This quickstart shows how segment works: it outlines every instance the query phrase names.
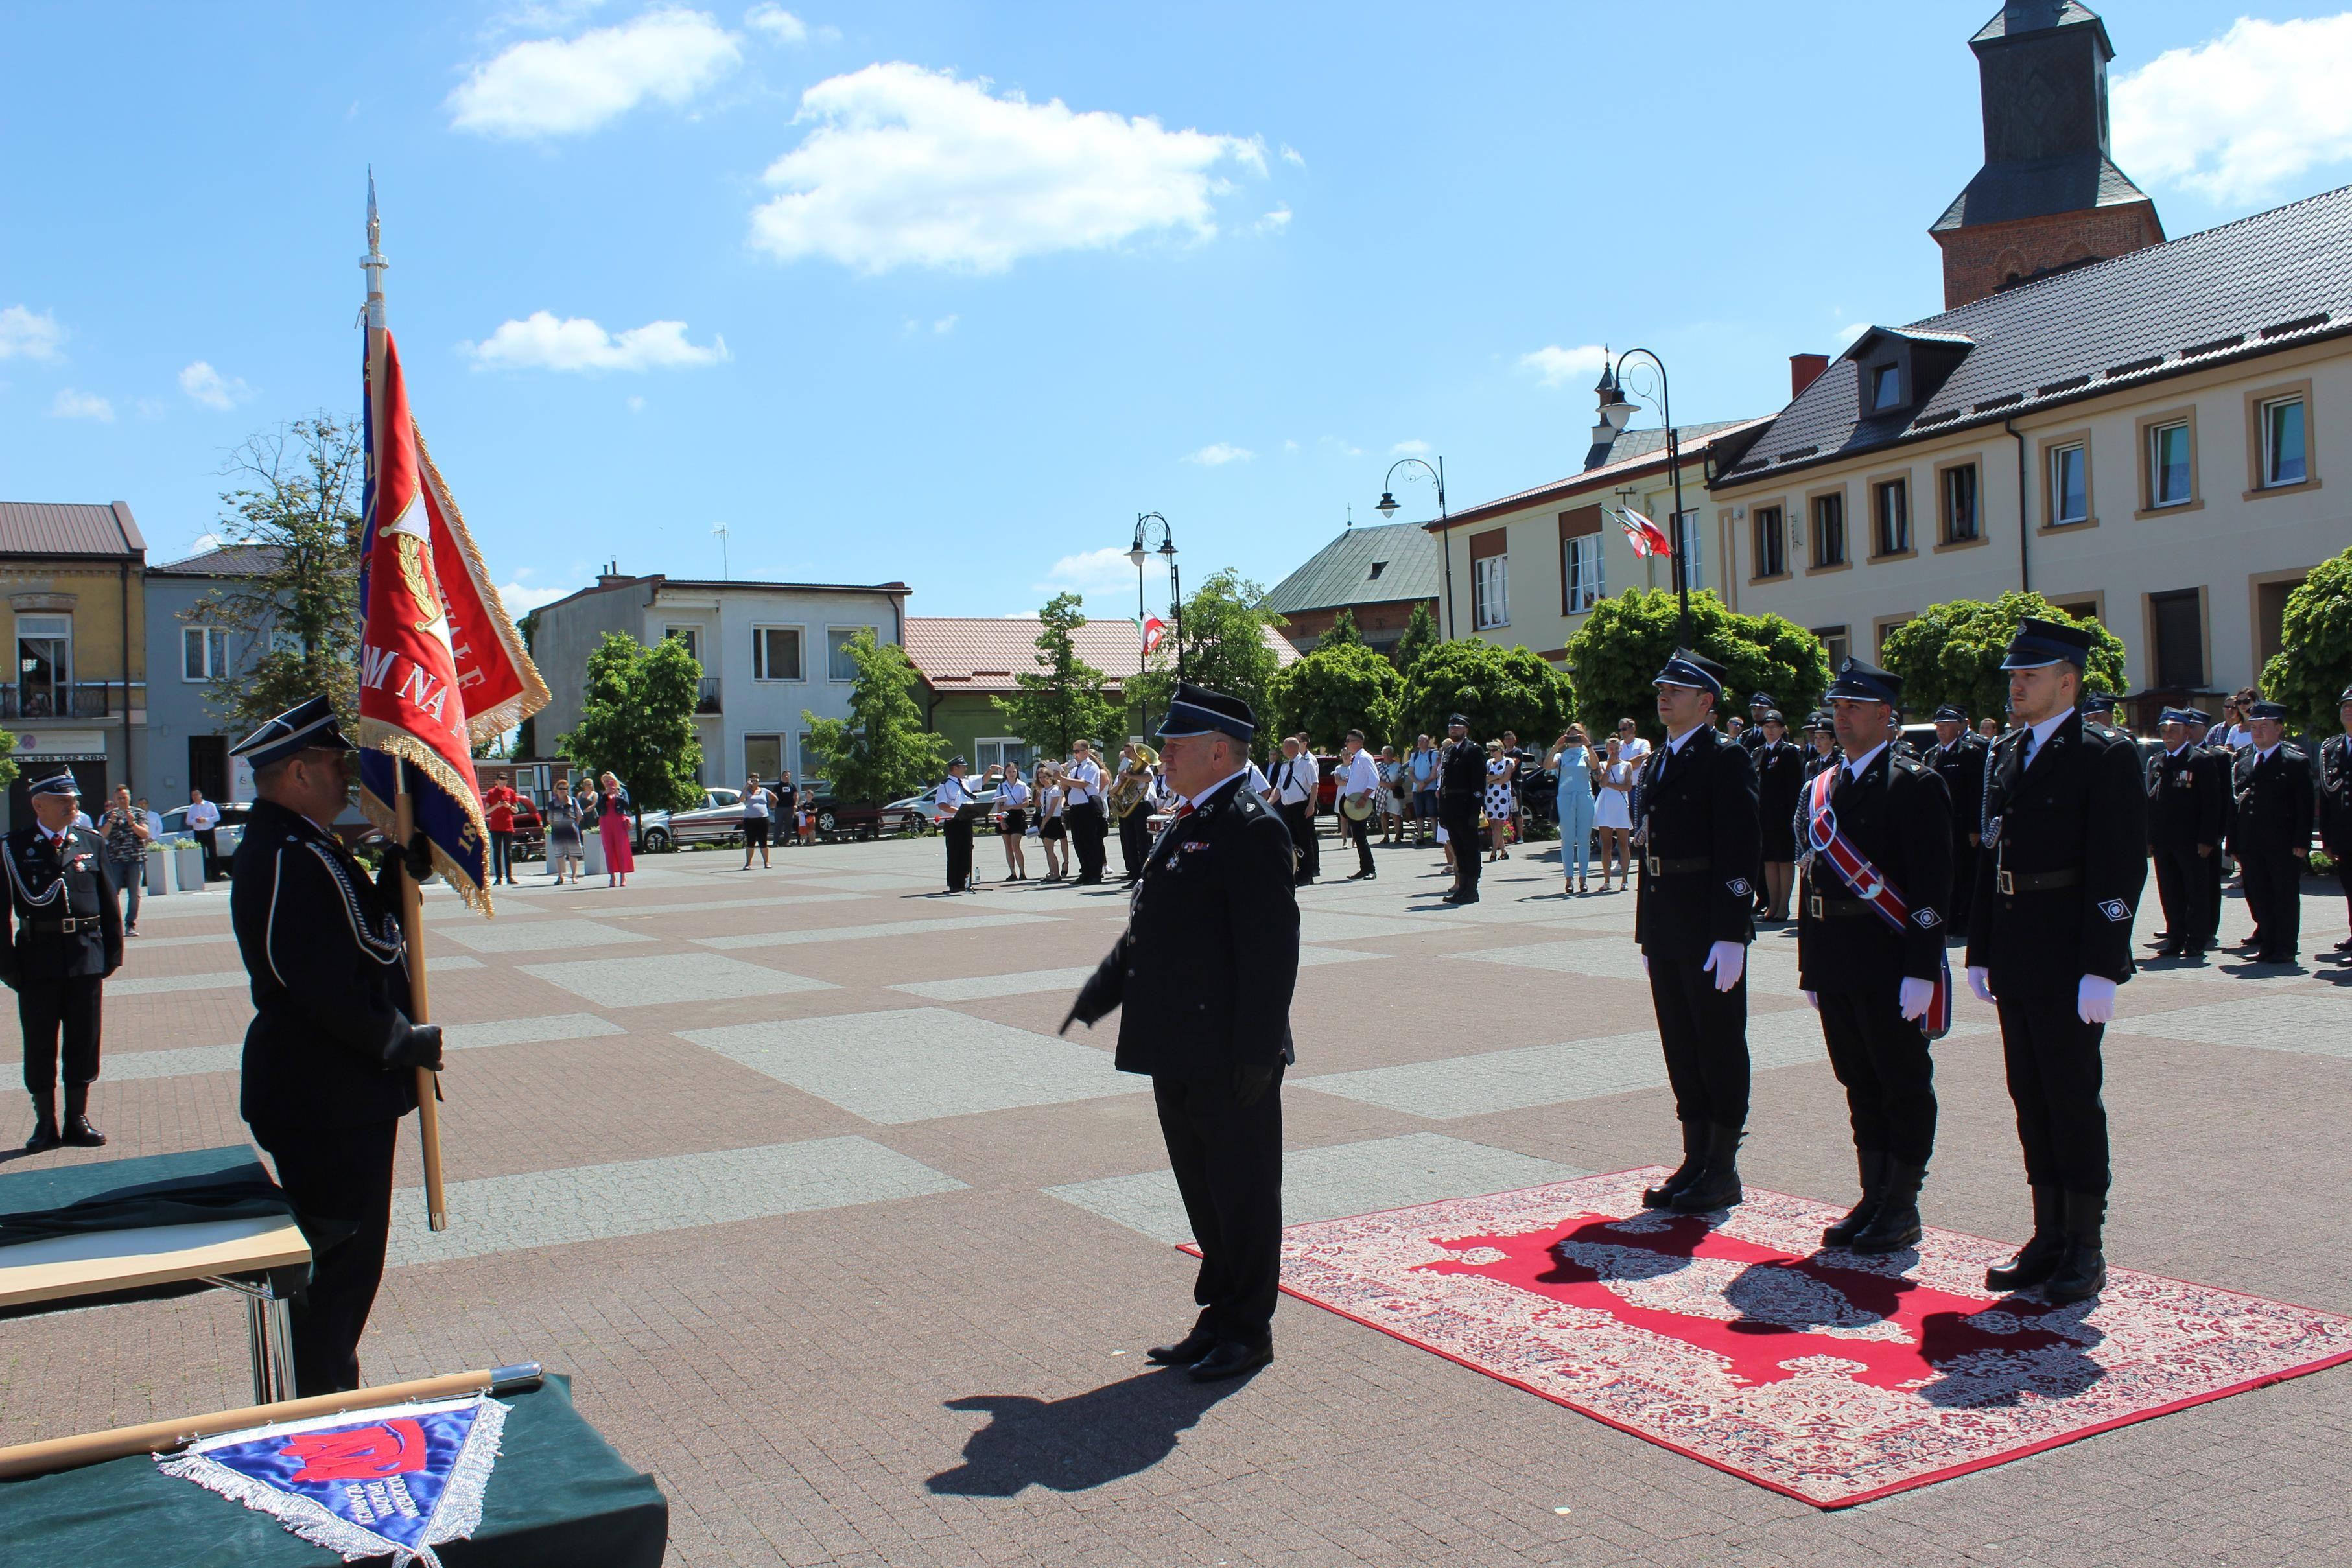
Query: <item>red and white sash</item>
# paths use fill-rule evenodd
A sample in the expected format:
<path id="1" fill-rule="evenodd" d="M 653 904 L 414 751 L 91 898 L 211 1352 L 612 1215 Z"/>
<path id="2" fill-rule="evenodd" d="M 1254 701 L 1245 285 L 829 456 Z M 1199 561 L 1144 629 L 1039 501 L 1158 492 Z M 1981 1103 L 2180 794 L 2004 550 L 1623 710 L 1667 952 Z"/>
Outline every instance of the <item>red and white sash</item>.
<path id="1" fill-rule="evenodd" d="M 1874 866 L 1839 829 L 1830 797 L 1842 767 L 1822 770 L 1810 784 L 1806 833 L 1811 860 L 1825 861 L 1853 893 L 1897 932 L 1907 930 L 1912 912 L 1903 893 Z M 1948 955 L 1939 957 L 1939 969 L 1928 1011 L 1921 1021 L 1928 1039 L 1938 1039 L 1948 1032 L 1951 1022 L 1951 979 Z"/>

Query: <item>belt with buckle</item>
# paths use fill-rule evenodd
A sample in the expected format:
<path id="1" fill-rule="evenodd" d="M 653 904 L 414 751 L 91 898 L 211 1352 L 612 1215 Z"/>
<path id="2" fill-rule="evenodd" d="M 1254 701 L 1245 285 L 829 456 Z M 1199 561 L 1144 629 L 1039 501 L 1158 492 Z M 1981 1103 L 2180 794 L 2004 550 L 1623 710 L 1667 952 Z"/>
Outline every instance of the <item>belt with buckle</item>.
<path id="1" fill-rule="evenodd" d="M 1654 856 L 1644 856 L 1642 862 L 1647 875 L 1659 876 L 1704 873 L 1711 869 L 1711 861 L 1706 857 L 1693 857 L 1678 859 L 1668 859 Z"/>
<path id="2" fill-rule="evenodd" d="M 34 921 L 26 923 L 35 931 L 43 934 L 72 935 L 81 932 L 100 928 L 101 922 L 99 916 L 82 916 L 47 921 Z"/>
<path id="3" fill-rule="evenodd" d="M 1807 895 L 1806 913 L 1814 919 L 1851 916 L 1873 912 L 1873 905 L 1866 901 L 1856 899 L 1828 898 L 1815 892 Z"/>
<path id="4" fill-rule="evenodd" d="M 2079 868 L 2037 873 L 2016 873 L 2001 868 L 1996 873 L 1997 892 L 2005 896 L 2028 892 L 2054 890 L 2075 885 L 2082 880 Z"/>

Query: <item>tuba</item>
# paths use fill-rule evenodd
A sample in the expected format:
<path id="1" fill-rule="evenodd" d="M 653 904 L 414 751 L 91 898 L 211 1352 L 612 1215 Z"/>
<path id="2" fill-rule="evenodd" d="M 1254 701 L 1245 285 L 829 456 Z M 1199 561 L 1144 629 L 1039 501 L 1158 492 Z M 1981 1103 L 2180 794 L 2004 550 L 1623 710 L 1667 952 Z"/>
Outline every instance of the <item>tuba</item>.
<path id="1" fill-rule="evenodd" d="M 1106 804 L 1109 816 L 1114 820 L 1123 820 L 1144 803 L 1149 794 L 1157 757 L 1151 748 L 1139 745 L 1134 748 L 1135 754 L 1123 767 L 1108 793 Z"/>

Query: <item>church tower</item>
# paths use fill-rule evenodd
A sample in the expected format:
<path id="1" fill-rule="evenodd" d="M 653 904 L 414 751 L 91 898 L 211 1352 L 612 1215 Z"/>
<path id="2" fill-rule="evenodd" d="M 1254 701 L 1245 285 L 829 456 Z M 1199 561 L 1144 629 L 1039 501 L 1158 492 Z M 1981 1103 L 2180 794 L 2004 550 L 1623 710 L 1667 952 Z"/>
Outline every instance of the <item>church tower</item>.
<path id="1" fill-rule="evenodd" d="M 2041 274 L 2133 251 L 2165 239 L 2154 204 L 2111 161 L 2105 69 L 2114 51 L 2101 18 L 2075 0 L 2011 0 L 1969 41 L 1980 64 L 1985 164 L 1929 231 L 1943 251 L 1947 309 L 1974 301 Z"/>

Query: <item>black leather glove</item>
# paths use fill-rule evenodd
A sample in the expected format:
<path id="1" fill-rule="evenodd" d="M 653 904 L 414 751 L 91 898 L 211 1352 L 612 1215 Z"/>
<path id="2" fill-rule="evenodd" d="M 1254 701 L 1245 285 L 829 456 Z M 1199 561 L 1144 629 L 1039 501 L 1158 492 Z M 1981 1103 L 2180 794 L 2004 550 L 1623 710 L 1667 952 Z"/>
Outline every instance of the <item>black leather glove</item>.
<path id="1" fill-rule="evenodd" d="M 1264 1062 L 1244 1061 L 1236 1063 L 1233 1076 L 1233 1091 L 1236 1105 L 1245 1108 L 1253 1105 L 1266 1093 L 1278 1078 L 1282 1063 L 1276 1061 Z"/>
<path id="2" fill-rule="evenodd" d="M 1090 1029 L 1116 1005 L 1116 1000 L 1104 996 L 1107 988 L 1098 971 L 1083 985 L 1057 1032 L 1065 1035 L 1072 1022 L 1082 1022 Z"/>
<path id="3" fill-rule="evenodd" d="M 391 1052 L 391 1063 L 396 1067 L 420 1069 L 439 1072 L 443 1066 L 443 1032 L 440 1026 L 429 1024 L 410 1025 L 405 1035 Z"/>
<path id="4" fill-rule="evenodd" d="M 421 883 L 432 876 L 434 869 L 429 838 L 421 828 L 413 833 L 402 855 L 404 868 L 411 879 Z"/>

